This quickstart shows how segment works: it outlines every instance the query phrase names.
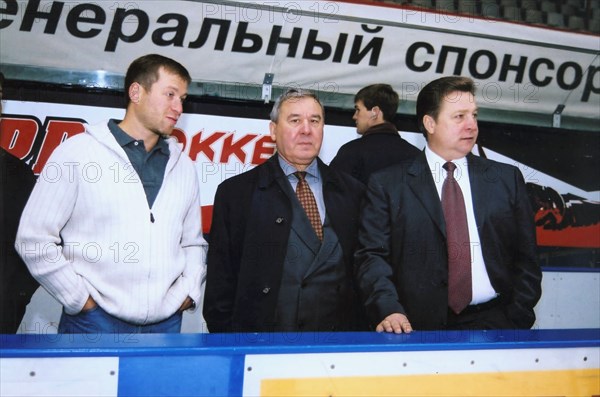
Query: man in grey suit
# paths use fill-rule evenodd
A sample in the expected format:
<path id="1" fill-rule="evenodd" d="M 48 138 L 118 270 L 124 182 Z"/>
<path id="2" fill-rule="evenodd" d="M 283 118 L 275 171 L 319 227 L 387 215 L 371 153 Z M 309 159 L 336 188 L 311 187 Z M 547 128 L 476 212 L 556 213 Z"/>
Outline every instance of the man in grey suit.
<path id="1" fill-rule="evenodd" d="M 536 320 L 533 309 L 541 295 L 541 272 L 536 260 L 536 242 L 533 216 L 522 175 L 516 167 L 474 156 L 471 152 L 478 136 L 477 113 L 473 80 L 466 78 L 453 76 L 438 79 L 425 86 L 419 94 L 417 101 L 417 117 L 420 128 L 428 141 L 425 150 L 412 161 L 388 168 L 372 175 L 361 214 L 361 224 L 356 261 L 359 283 L 371 325 L 379 332 L 409 332 L 413 330 L 530 328 Z M 458 184 L 463 197 L 445 206 L 447 198 L 458 196 L 447 192 L 445 185 L 455 188 Z M 460 208 L 462 222 L 455 222 Z M 454 303 L 458 295 L 460 304 Z"/>
<path id="2" fill-rule="evenodd" d="M 311 331 L 347 331 L 360 329 L 359 310 L 353 277 L 353 256 L 356 246 L 359 206 L 365 187 L 349 175 L 331 170 L 318 157 L 323 138 L 324 110 L 318 99 L 309 91 L 291 89 L 278 98 L 271 113 L 270 134 L 278 152 L 264 163 L 249 171 L 220 183 L 215 197 L 207 263 L 207 279 L 203 313 L 210 332 L 278 332 Z M 307 205 L 299 195 L 301 190 L 305 196 L 313 197 Z"/>

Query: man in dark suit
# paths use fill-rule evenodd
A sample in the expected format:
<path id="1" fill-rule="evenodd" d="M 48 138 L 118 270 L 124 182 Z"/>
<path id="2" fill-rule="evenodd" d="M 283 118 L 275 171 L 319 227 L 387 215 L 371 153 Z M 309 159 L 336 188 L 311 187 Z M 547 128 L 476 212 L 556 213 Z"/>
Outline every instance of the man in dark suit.
<path id="1" fill-rule="evenodd" d="M 522 175 L 516 167 L 474 156 L 471 152 L 478 136 L 477 109 L 474 97 L 474 85 L 471 79 L 453 76 L 437 79 L 423 88 L 417 99 L 417 116 L 420 128 L 428 141 L 425 150 L 411 162 L 392 167 L 372 175 L 361 214 L 361 223 L 356 261 L 359 283 L 370 322 L 378 332 L 409 332 L 413 330 L 530 328 L 536 320 L 533 309 L 541 295 L 541 272 L 536 260 L 536 243 L 533 216 Z M 458 196 L 445 188 L 456 188 L 457 183 L 462 193 L 460 200 L 446 206 L 447 199 Z"/>
<path id="2" fill-rule="evenodd" d="M 221 183 L 215 196 L 207 264 L 207 279 L 203 313 L 210 332 L 248 332 L 347 331 L 360 329 L 357 315 L 359 308 L 353 280 L 353 256 L 356 246 L 359 206 L 365 187 L 350 176 L 332 170 L 317 157 L 323 140 L 324 116 L 323 106 L 310 91 L 292 89 L 284 93 L 276 102 L 271 113 L 270 133 L 278 152 L 262 165 Z M 301 191 L 312 198 L 309 203 L 297 195 Z"/>
<path id="3" fill-rule="evenodd" d="M 373 84 L 360 89 L 354 98 L 355 106 L 355 112 L 352 119 L 356 122 L 357 133 L 362 136 L 343 145 L 330 163 L 330 167 L 350 174 L 365 184 L 372 173 L 389 166 L 403 162 L 416 156 L 420 151 L 414 146 L 401 138 L 396 127 L 392 122 L 396 114 L 399 103 L 399 96 L 389 84 Z"/>
<path id="4" fill-rule="evenodd" d="M 39 284 L 33 279 L 14 247 L 16 235 L 21 215 L 36 180 L 31 168 L 21 160 L 15 157 L 0 147 L 0 301 L 0 333 L 16 333 L 32 296 Z M 4 76 L 0 72 L 0 116 L 3 110 L 1 105 Z"/>

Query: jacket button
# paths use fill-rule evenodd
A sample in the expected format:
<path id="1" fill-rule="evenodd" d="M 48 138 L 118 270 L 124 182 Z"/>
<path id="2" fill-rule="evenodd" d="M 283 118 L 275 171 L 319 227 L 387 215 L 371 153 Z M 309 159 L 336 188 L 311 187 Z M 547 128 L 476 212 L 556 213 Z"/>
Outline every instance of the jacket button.
<path id="1" fill-rule="evenodd" d="M 276 219 L 276 223 L 279 224 L 281 224 L 284 220 L 284 218 L 283 217 L 279 217 Z"/>
<path id="2" fill-rule="evenodd" d="M 270 290 L 270 289 L 269 287 L 265 287 L 262 291 L 263 294 L 268 294 Z"/>

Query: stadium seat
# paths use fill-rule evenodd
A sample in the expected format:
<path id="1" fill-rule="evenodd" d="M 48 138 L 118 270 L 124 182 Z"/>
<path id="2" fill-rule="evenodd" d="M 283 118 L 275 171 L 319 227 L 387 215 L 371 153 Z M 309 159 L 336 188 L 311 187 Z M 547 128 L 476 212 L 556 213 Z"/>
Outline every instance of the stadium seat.
<path id="1" fill-rule="evenodd" d="M 572 15 L 568 17 L 568 28 L 574 30 L 583 30 L 585 29 L 585 25 L 584 20 L 581 16 Z"/>
<path id="2" fill-rule="evenodd" d="M 531 10 L 539 10 L 538 0 L 522 0 L 520 6 L 524 11 Z"/>
<path id="3" fill-rule="evenodd" d="M 555 12 L 557 11 L 557 7 L 555 2 L 551 0 L 542 0 L 542 2 L 540 4 L 540 10 L 547 13 L 551 12 Z"/>
<path id="4" fill-rule="evenodd" d="M 547 17 L 546 21 L 547 25 L 554 27 L 565 27 L 564 17 L 563 14 L 555 12 L 549 12 L 548 14 L 547 12 Z"/>
<path id="5" fill-rule="evenodd" d="M 436 0 L 436 10 L 443 11 L 456 11 L 456 7 L 454 1 L 455 0 Z"/>
<path id="6" fill-rule="evenodd" d="M 539 24 L 543 24 L 544 22 L 544 16 L 542 11 L 534 9 L 526 9 L 525 12 L 525 21 L 529 23 Z"/>
<path id="7" fill-rule="evenodd" d="M 514 6 L 503 6 L 502 9 L 502 17 L 507 20 L 516 21 L 521 21 L 523 20 L 521 14 L 521 8 Z"/>
<path id="8" fill-rule="evenodd" d="M 477 4 L 478 2 L 474 0 L 458 0 L 458 12 L 465 14 L 472 15 L 478 15 L 478 9 Z"/>

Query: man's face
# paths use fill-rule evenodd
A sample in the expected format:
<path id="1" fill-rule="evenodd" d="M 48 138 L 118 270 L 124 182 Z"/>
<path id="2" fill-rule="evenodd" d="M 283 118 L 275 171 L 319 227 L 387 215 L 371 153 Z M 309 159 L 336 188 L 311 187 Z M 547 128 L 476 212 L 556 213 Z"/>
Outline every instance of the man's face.
<path id="1" fill-rule="evenodd" d="M 139 97 L 137 98 L 136 115 L 140 123 L 148 130 L 160 136 L 170 135 L 179 118 L 183 111 L 183 102 L 186 98 L 188 85 L 185 80 L 175 74 L 167 72 L 164 68 L 159 68 L 159 79 L 147 91 L 139 84 Z"/>
<path id="2" fill-rule="evenodd" d="M 291 98 L 282 103 L 280 108 L 278 120 L 270 123 L 270 131 L 271 137 L 276 144 L 278 153 L 289 163 L 299 170 L 303 170 L 318 156 L 321 146 L 323 137 L 324 121 L 323 110 L 319 104 L 315 99 L 308 97 L 302 97 L 300 98 Z"/>
<path id="3" fill-rule="evenodd" d="M 372 112 L 366 108 L 362 100 L 358 100 L 354 105 L 355 111 L 353 116 L 353 120 L 355 121 L 358 134 L 363 135 L 372 124 L 374 118 Z"/>
<path id="4" fill-rule="evenodd" d="M 476 141 L 478 134 L 477 116 L 478 110 L 474 97 L 471 93 L 465 92 L 455 91 L 443 98 L 441 107 L 437 119 L 427 116 L 424 117 L 424 124 L 428 132 L 428 143 L 431 149 L 443 158 L 448 161 L 461 158 L 470 153 Z"/>

